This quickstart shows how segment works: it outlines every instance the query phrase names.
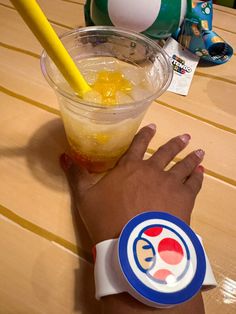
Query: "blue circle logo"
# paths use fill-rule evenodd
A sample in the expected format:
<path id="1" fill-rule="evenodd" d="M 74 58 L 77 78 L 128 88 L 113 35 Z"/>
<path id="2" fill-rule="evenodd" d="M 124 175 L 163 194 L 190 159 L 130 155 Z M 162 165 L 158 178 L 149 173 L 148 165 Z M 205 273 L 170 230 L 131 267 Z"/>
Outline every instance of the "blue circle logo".
<path id="1" fill-rule="evenodd" d="M 203 249 L 195 233 L 181 220 L 169 214 L 160 212 L 147 212 L 133 218 L 126 226 L 123 230 L 119 239 L 118 250 L 119 261 L 123 274 L 138 296 L 153 303 L 161 306 L 165 306 L 179 304 L 186 301 L 198 292 L 202 285 L 206 270 L 206 263 Z"/>

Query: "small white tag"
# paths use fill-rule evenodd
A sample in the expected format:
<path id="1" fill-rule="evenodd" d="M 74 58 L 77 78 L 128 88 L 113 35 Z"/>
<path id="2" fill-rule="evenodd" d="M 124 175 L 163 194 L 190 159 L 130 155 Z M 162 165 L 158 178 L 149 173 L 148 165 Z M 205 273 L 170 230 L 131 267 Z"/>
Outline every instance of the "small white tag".
<path id="1" fill-rule="evenodd" d="M 163 48 L 169 56 L 171 60 L 173 67 L 174 72 L 173 79 L 168 89 L 168 91 L 183 95 L 187 95 L 190 87 L 193 76 L 200 58 L 183 47 L 173 38 L 169 38 L 166 42 Z"/>

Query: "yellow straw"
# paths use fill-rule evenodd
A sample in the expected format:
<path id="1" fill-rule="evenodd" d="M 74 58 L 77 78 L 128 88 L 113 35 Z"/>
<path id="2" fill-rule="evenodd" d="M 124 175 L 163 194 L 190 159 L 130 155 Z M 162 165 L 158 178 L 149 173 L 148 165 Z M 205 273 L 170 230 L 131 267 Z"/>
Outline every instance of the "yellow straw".
<path id="1" fill-rule="evenodd" d="M 24 20 L 39 41 L 50 57 L 54 62 L 66 80 L 74 90 L 76 92 L 81 96 L 91 89 L 80 72 L 76 65 L 67 51 L 60 40 L 44 14 L 39 6 L 35 0 L 10 0 Z"/>

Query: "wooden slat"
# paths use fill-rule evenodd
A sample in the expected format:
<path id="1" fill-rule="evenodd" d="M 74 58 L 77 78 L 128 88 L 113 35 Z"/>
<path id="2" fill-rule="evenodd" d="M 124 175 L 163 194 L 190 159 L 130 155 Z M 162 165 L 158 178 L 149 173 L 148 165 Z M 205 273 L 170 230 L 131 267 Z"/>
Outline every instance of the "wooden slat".
<path id="1" fill-rule="evenodd" d="M 49 106 L 55 108 L 59 108 L 55 94 L 52 88 L 50 88 L 47 82 L 44 78 L 41 72 L 40 65 L 40 61 L 38 58 L 32 57 L 0 46 L 0 85 L 21 95 L 25 96 Z"/>
<path id="2" fill-rule="evenodd" d="M 50 21 L 51 22 L 55 22 L 59 24 L 64 25 L 70 28 L 75 28 L 80 26 L 84 24 L 84 22 L 83 5 L 79 5 L 75 3 L 59 0 L 53 0 L 53 6 L 51 1 L 43 0 L 37 0 L 38 3 L 45 14 Z M 0 3 L 4 4 L 13 8 L 14 7 L 9 0 L 0 0 Z"/>
<path id="3" fill-rule="evenodd" d="M 151 148 L 157 148 L 157 147 L 178 134 L 183 134 L 187 132 L 191 134 L 192 139 L 185 152 L 199 148 L 206 150 L 206 155 L 204 161 L 204 165 L 209 169 L 229 178 L 233 179 L 236 177 L 235 158 L 236 146 L 235 135 L 224 131 L 204 123 L 180 113 L 177 113 L 172 110 L 160 105 L 152 105 L 149 109 L 143 121 L 142 125 L 152 122 L 156 122 L 158 131 L 157 134 L 152 141 L 150 145 Z M 179 155 L 183 157 L 183 154 Z"/>
<path id="4" fill-rule="evenodd" d="M 5 5 L 12 6 L 13 6 L 11 2 L 9 1 L 11 0 L 1 0 L 0 3 Z"/>
<path id="5" fill-rule="evenodd" d="M 235 266 L 236 248 L 234 244 L 236 240 L 236 231 L 233 220 L 235 216 L 236 208 L 235 202 L 236 188 L 229 188 L 228 184 L 223 184 L 216 179 L 211 179 L 206 176 L 201 193 L 198 195 L 194 210 L 192 217 L 192 227 L 203 239 L 205 248 L 212 266 L 214 274 L 218 284 L 216 288 L 203 293 L 205 308 L 207 314 L 215 313 L 216 314 L 227 313 L 231 314 L 235 313 L 236 307 L 236 287 Z"/>
<path id="6" fill-rule="evenodd" d="M 36 54 L 41 55 L 42 47 L 19 15 L 16 11 L 0 5 L 0 13 L 1 17 L 0 22 L 0 42 L 13 47 L 19 48 L 23 50 L 27 50 Z M 68 29 L 55 25 L 52 26 L 58 34 L 64 33 Z"/>
<path id="7" fill-rule="evenodd" d="M 233 33 L 234 34 L 236 34 L 236 21 L 235 16 L 229 13 L 216 10 L 214 12 L 213 23 L 213 27 L 218 27 Z"/>
<path id="8" fill-rule="evenodd" d="M 203 234 L 204 238 L 207 242 L 211 242 L 211 236 L 206 234 L 209 226 L 212 228 L 217 228 L 220 234 L 225 234 L 226 238 L 236 237 L 236 230 L 232 222 L 231 218 L 235 217 L 236 206 L 235 202 L 236 188 L 227 184 L 220 182 L 218 179 L 205 175 L 203 186 L 201 191 L 197 197 L 193 213 L 193 227 L 198 228 L 195 230 L 201 234 L 199 235 Z M 204 231 L 198 227 L 198 223 L 201 223 L 204 227 Z M 220 252 L 216 252 L 214 253 L 219 254 Z"/>
<path id="9" fill-rule="evenodd" d="M 91 253 L 91 244 L 82 223 L 79 223 L 79 228 L 76 228 L 73 221 L 74 213 L 71 207 L 71 202 L 66 180 L 59 164 L 59 156 L 66 150 L 67 145 L 61 120 L 56 116 L 45 111 L 26 104 L 14 98 L 0 94 L 1 100 L 0 106 L 1 116 L 0 164 L 1 172 L 0 189 L 1 193 L 0 204 L 12 210 L 26 219 L 57 235 L 75 244 L 78 242 L 78 245 Z"/>
<path id="10" fill-rule="evenodd" d="M 41 52 L 41 46 L 28 28 L 24 23 L 21 18 L 16 11 L 5 7 L 0 6 L 0 13 L 1 17 L 0 22 L 0 42 L 16 47 L 21 48 L 25 48 L 29 45 L 31 47 L 30 51 L 36 53 Z M 18 36 L 19 33 L 22 36 Z"/>
<path id="11" fill-rule="evenodd" d="M 197 69 L 195 77 L 204 74 L 207 76 L 211 75 L 212 80 L 216 79 L 217 80 L 233 84 L 235 87 L 236 85 L 236 74 L 232 69 L 236 68 L 236 58 L 234 55 L 227 63 L 220 65 L 211 66 L 208 64 L 200 64 Z M 235 38 L 236 40 L 236 35 Z"/>
<path id="12" fill-rule="evenodd" d="M 194 220 L 194 226 L 198 231 L 204 240 L 204 245 L 211 263 L 218 285 L 215 289 L 203 292 L 204 301 L 206 312 L 208 314 L 212 313 L 217 314 L 225 313 L 234 314 L 236 309 L 236 295 L 235 260 L 236 252 L 234 244 L 236 240 L 235 234 L 228 234 L 225 228 L 219 230 L 218 226 L 213 226 L 208 224 L 212 218 L 212 215 L 208 221 Z M 221 224 L 223 226 L 222 221 Z"/>
<path id="13" fill-rule="evenodd" d="M 188 96 L 184 97 L 179 95 L 168 92 L 164 93 L 159 100 L 165 102 L 178 110 L 181 109 L 191 116 L 191 115 L 196 116 L 200 119 L 203 118 L 209 120 L 209 123 L 216 124 L 220 128 L 227 130 L 235 134 L 236 132 L 236 109 L 235 105 L 236 89 L 236 85 L 225 82 L 221 80 L 215 80 L 210 77 L 199 76 L 195 76 L 191 87 Z M 222 95 L 222 88 L 227 96 L 227 101 Z"/>
<path id="14" fill-rule="evenodd" d="M 85 4 L 86 2 L 86 0 L 60 0 L 66 2 L 71 2 L 77 4 Z"/>
<path id="15" fill-rule="evenodd" d="M 215 4 L 214 5 L 214 10 L 218 11 L 222 11 L 230 14 L 236 16 L 236 12 L 235 9 L 233 9 L 228 7 Z"/>
<path id="16" fill-rule="evenodd" d="M 53 0 L 53 5 L 47 0 L 38 0 L 38 2 L 42 9 L 45 13 L 48 18 L 50 19 L 69 26 L 73 28 L 75 28 L 84 25 L 84 19 L 83 6 L 71 2 L 67 2 L 59 0 Z"/>
<path id="17" fill-rule="evenodd" d="M 99 305 L 94 298 L 93 268 L 90 264 L 50 242 L 21 228 L 0 216 L 0 228 L 1 232 L 0 243 L 0 270 L 1 274 L 0 295 L 0 313 L 3 314 L 63 314 L 70 314 L 75 313 L 82 314 L 100 314 Z"/>

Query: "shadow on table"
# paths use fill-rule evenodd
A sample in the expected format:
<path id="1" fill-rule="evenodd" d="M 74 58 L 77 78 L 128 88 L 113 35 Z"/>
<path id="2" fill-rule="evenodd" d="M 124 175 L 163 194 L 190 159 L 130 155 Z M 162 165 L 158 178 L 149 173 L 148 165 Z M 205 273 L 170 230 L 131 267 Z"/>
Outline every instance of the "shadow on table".
<path id="1" fill-rule="evenodd" d="M 63 172 L 60 167 L 59 159 L 60 155 L 68 149 L 68 145 L 63 125 L 61 119 L 55 119 L 41 126 L 32 136 L 28 144 L 26 157 L 29 168 L 36 179 L 40 181 L 45 185 L 52 189 L 59 190 L 63 190 L 65 182 Z"/>
<path id="2" fill-rule="evenodd" d="M 233 79 L 224 75 L 224 77 L 218 79 L 214 79 L 210 80 L 208 84 L 206 86 L 206 93 L 213 102 L 215 106 L 217 106 L 222 112 L 224 114 L 236 115 L 235 96 L 235 83 L 233 83 Z M 224 67 L 224 64 L 220 65 L 218 65 L 201 60 L 200 61 L 198 65 L 198 68 Z M 224 93 L 222 90 L 222 84 L 224 84 Z"/>
<path id="3" fill-rule="evenodd" d="M 27 145 L 20 147 L 4 147 L 0 149 L 0 158 L 9 157 L 9 158 L 14 157 L 25 158 L 29 169 L 34 177 L 49 188 L 60 191 L 65 189 L 65 181 L 63 172 L 60 167 L 59 160 L 60 155 L 68 149 L 68 145 L 65 134 L 63 125 L 61 119 L 55 119 L 41 126 L 31 137 Z"/>
<path id="4" fill-rule="evenodd" d="M 27 159 L 28 165 L 36 179 L 45 184 L 50 188 L 58 190 L 65 190 L 65 176 L 59 164 L 59 158 L 62 153 L 68 150 L 68 146 L 63 125 L 61 119 L 55 119 L 44 125 L 35 132 L 29 141 Z M 95 294 L 94 289 L 92 257 L 88 252 L 91 252 L 92 244 L 86 229 L 81 219 L 78 211 L 76 207 L 74 195 L 71 194 L 71 210 L 74 228 L 76 236 L 77 246 L 82 246 L 79 250 L 79 255 L 91 263 L 91 270 L 89 273 L 87 268 L 80 266 L 84 264 L 80 262 L 79 268 L 74 270 L 75 279 L 74 302 L 74 310 L 83 314 L 98 313 L 97 303 L 94 299 Z"/>
<path id="5" fill-rule="evenodd" d="M 198 67 L 202 68 L 200 67 L 205 68 L 206 66 L 206 68 L 210 67 L 214 67 L 219 66 L 213 63 L 208 62 L 201 59 L 200 59 L 198 65 Z"/>
<path id="6" fill-rule="evenodd" d="M 230 83 L 225 83 L 219 80 L 210 80 L 208 84 L 206 86 L 206 92 L 208 96 L 212 101 L 215 107 L 216 107 L 222 111 L 222 115 L 229 116 L 234 116 L 236 115 L 235 96 L 235 85 L 234 85 Z M 222 84 L 224 84 L 223 88 L 225 92 L 222 92 Z"/>
<path id="7" fill-rule="evenodd" d="M 64 192 L 68 191 L 65 176 L 60 166 L 59 158 L 62 153 L 68 150 L 68 145 L 65 134 L 63 125 L 61 119 L 54 119 L 41 126 L 31 137 L 27 145 L 23 147 L 15 148 L 5 148 L 0 151 L 0 156 L 5 157 L 17 156 L 21 157 L 25 157 L 29 169 L 34 177 L 44 185 L 53 190 Z M 98 303 L 94 298 L 94 285 L 92 259 L 91 253 L 92 244 L 86 229 L 81 219 L 75 204 L 73 196 L 71 196 L 71 212 L 76 238 L 76 242 L 79 252 L 80 257 L 79 262 L 78 269 L 74 269 L 74 311 L 83 314 L 99 314 Z M 35 291 L 40 302 L 49 302 L 52 307 L 50 298 L 41 287 L 37 286 L 37 282 L 34 282 Z M 42 255 L 37 262 L 32 280 L 35 280 L 37 273 L 43 272 L 47 272 L 45 259 Z M 58 278 L 56 264 L 52 271 L 56 272 L 55 276 L 59 286 L 63 281 L 63 272 Z M 90 262 L 89 264 L 84 261 L 84 259 Z M 91 271 L 88 272 L 88 264 Z M 61 267 L 57 268 L 62 271 Z M 49 253 L 45 252 L 46 256 Z"/>
<path id="8" fill-rule="evenodd" d="M 44 125 L 33 134 L 29 143 L 29 153 L 27 156 L 27 161 L 33 175 L 44 184 L 51 188 L 59 190 L 65 190 L 65 176 L 59 164 L 59 156 L 64 152 L 68 150 L 68 146 L 63 125 L 61 119 L 56 119 Z M 93 267 L 91 263 L 90 268 L 90 272 L 88 272 L 88 268 L 84 267 L 84 263 L 80 263 L 79 268 L 74 270 L 75 279 L 74 302 L 74 312 L 78 311 L 82 314 L 99 314 L 98 308 L 98 304 L 94 299 L 95 291 L 94 293 Z M 71 194 L 71 208 L 72 218 L 76 237 L 77 247 L 82 246 L 82 249 L 79 248 L 80 256 L 92 263 L 92 256 L 87 252 L 91 252 L 92 244 L 86 229 L 81 219 L 78 211 L 76 207 L 74 195 Z"/>

